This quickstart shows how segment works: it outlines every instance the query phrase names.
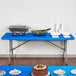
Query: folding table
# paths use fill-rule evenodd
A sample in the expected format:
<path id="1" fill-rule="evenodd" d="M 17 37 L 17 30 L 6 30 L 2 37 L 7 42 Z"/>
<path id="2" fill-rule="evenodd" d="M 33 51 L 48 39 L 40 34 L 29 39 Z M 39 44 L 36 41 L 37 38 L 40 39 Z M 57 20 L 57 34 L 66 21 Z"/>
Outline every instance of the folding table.
<path id="1" fill-rule="evenodd" d="M 2 38 L 2 40 L 9 40 L 9 66 L 11 61 L 10 62 L 11 58 L 11 55 L 13 59 L 13 50 L 15 50 L 17 48 L 30 41 L 36 41 L 34 40 L 39 41 L 46 41 L 61 49 L 63 50 L 63 54 L 65 59 L 65 64 L 68 65 L 67 58 L 67 41 L 70 40 L 74 40 L 74 37 L 71 33 L 69 37 L 65 37 L 61 34 L 60 36 L 59 34 L 59 38 L 53 38 L 51 34 L 50 33 L 46 33 L 46 35 L 42 36 L 38 36 L 34 35 L 31 33 L 27 33 L 26 35 L 22 36 L 15 36 L 11 34 L 13 33 L 5 33 Z M 13 40 L 24 41 L 26 41 L 21 44 L 13 48 Z M 64 48 L 63 48 L 60 46 L 56 44 L 55 44 L 52 42 L 50 41 L 63 41 L 64 43 Z"/>

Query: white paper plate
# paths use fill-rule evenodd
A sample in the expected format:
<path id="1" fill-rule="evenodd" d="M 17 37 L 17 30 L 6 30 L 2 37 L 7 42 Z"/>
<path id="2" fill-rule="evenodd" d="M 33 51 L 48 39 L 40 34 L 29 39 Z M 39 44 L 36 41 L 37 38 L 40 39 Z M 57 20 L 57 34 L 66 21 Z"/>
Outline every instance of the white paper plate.
<path id="1" fill-rule="evenodd" d="M 68 36 L 62 36 L 65 38 L 70 38 L 69 34 Z"/>
<path id="2" fill-rule="evenodd" d="M 70 71 L 72 74 L 76 74 L 76 72 L 73 71 L 76 70 L 76 69 L 74 69 Z"/>
<path id="3" fill-rule="evenodd" d="M 45 76 L 50 76 L 50 72 L 47 73 L 49 74 Z M 35 76 L 32 72 L 31 75 L 31 76 Z"/>
<path id="4" fill-rule="evenodd" d="M 0 76 L 7 74 L 6 73 L 6 72 L 2 70 L 0 70 L 4 72 L 4 74 L 0 74 Z"/>
<path id="5" fill-rule="evenodd" d="M 12 70 L 8 73 L 12 75 L 18 75 L 22 73 L 20 72 L 22 71 L 18 70 L 18 73 L 12 73 L 13 70 Z"/>
<path id="6" fill-rule="evenodd" d="M 62 35 L 67 36 L 71 34 L 68 32 L 62 32 Z"/>
<path id="7" fill-rule="evenodd" d="M 52 38 L 59 38 L 59 36 L 56 36 L 52 35 Z"/>
<path id="8" fill-rule="evenodd" d="M 63 73 L 57 73 L 58 70 L 56 70 L 55 69 L 54 74 L 60 75 L 58 74 L 62 75 L 60 74 L 64 74 L 67 73 L 63 70 L 62 69 Z M 59 70 L 61 70 L 60 68 Z"/>
<path id="9" fill-rule="evenodd" d="M 52 32 L 49 34 L 56 36 L 60 35 L 62 33 L 58 32 Z"/>

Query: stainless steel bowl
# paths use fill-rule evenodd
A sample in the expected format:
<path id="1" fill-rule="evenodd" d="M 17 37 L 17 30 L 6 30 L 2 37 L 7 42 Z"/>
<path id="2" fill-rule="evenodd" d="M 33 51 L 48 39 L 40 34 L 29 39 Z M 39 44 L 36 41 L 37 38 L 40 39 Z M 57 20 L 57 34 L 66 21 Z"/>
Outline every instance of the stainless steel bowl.
<path id="1" fill-rule="evenodd" d="M 15 25 L 17 26 L 12 25 L 7 28 L 14 34 L 12 35 L 25 35 L 24 32 L 25 34 L 27 30 L 28 32 L 28 27 L 26 26 L 19 26 Z"/>

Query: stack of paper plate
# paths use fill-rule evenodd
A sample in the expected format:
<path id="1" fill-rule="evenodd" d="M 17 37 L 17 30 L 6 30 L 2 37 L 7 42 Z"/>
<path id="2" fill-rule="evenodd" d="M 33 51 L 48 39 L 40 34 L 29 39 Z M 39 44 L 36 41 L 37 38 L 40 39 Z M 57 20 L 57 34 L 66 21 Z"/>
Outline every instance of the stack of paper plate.
<path id="1" fill-rule="evenodd" d="M 62 33 L 63 37 L 68 38 L 70 37 L 70 33 L 68 32 L 64 32 Z"/>
<path id="2" fill-rule="evenodd" d="M 62 33 L 58 32 L 52 32 L 50 33 L 52 36 L 52 38 L 59 38 L 59 35 Z"/>

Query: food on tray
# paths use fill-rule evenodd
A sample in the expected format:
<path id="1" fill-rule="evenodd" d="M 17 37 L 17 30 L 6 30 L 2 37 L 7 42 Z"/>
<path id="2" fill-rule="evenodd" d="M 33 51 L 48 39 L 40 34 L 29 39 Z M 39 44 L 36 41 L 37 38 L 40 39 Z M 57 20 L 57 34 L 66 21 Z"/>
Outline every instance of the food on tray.
<path id="1" fill-rule="evenodd" d="M 72 74 L 76 74 L 76 69 L 72 70 L 71 71 Z"/>
<path id="2" fill-rule="evenodd" d="M 37 30 L 32 32 L 36 35 L 43 35 L 47 32 L 41 30 Z"/>
<path id="3" fill-rule="evenodd" d="M 31 32 L 35 35 L 44 35 L 48 32 L 47 31 L 51 29 L 52 28 L 47 28 L 49 29 L 41 30 L 34 30 Z"/>
<path id="4" fill-rule="evenodd" d="M 22 72 L 19 70 L 15 69 L 9 72 L 11 74 L 20 74 Z"/>
<path id="5" fill-rule="evenodd" d="M 7 72 L 0 70 L 0 75 L 3 75 Z"/>
<path id="6" fill-rule="evenodd" d="M 49 76 L 48 73 L 49 73 L 46 65 L 42 64 L 38 64 L 34 66 L 33 69 L 32 76 Z"/>
<path id="7" fill-rule="evenodd" d="M 55 70 L 54 73 L 57 74 L 64 74 L 66 72 L 64 70 L 58 69 L 60 70 Z"/>

